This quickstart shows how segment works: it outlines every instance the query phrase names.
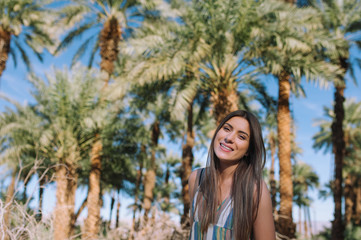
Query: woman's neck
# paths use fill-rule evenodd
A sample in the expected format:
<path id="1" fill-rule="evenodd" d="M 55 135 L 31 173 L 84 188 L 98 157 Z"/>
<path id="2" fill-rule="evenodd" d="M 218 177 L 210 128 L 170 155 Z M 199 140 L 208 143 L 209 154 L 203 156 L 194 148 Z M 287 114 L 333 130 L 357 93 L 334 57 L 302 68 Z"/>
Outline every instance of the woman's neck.
<path id="1" fill-rule="evenodd" d="M 219 172 L 219 177 L 221 182 L 223 182 L 233 178 L 234 173 L 238 165 L 238 163 L 236 164 L 227 164 L 221 163 L 218 170 Z"/>

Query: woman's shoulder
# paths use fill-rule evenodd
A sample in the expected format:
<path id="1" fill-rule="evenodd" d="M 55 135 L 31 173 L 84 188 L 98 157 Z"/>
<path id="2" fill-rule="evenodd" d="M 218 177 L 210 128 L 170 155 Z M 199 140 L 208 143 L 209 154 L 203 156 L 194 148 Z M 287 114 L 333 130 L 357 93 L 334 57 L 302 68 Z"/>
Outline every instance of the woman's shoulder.
<path id="1" fill-rule="evenodd" d="M 199 178 L 202 172 L 203 170 L 204 172 L 204 168 L 199 168 L 197 169 L 196 169 L 193 171 L 191 173 L 188 180 L 189 184 L 193 184 L 193 186 L 197 178 Z"/>
<path id="2" fill-rule="evenodd" d="M 200 176 L 204 168 L 198 168 L 191 172 L 191 173 L 188 179 L 189 188 L 189 192 L 192 199 L 193 197 L 195 190 L 199 184 L 199 182 Z M 197 185 L 196 187 L 196 183 L 198 181 Z"/>

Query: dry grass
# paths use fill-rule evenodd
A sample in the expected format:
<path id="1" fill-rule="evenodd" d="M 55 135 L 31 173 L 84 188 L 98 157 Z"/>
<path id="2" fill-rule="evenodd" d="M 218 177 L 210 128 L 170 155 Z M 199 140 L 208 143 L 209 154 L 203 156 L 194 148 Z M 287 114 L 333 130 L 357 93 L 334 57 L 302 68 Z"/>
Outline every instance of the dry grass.
<path id="1" fill-rule="evenodd" d="M 52 223 L 51 218 L 37 221 L 35 213 L 30 213 L 26 209 L 25 205 L 21 205 L 14 200 L 10 206 L 4 206 L 4 202 L 0 199 L 0 219 L 2 219 L 0 223 L 0 229 L 2 230 L 0 234 L 1 240 L 6 239 L 6 235 L 10 240 L 23 240 L 27 239 L 36 240 L 52 240 Z M 5 211 L 10 211 L 10 216 L 11 228 L 7 227 L 4 223 L 3 218 Z"/>

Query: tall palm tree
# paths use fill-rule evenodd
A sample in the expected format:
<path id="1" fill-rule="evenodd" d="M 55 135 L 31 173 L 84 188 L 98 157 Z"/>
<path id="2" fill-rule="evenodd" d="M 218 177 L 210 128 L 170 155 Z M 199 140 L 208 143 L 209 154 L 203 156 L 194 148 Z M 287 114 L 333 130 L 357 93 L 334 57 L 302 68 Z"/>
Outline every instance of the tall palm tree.
<path id="1" fill-rule="evenodd" d="M 339 39 L 339 43 L 334 47 L 330 48 L 326 54 L 327 59 L 340 67 L 342 71 L 334 80 L 335 91 L 334 96 L 334 106 L 335 118 L 332 127 L 332 139 L 333 151 L 335 158 L 335 177 L 333 187 L 334 200 L 335 204 L 334 215 L 334 220 L 332 223 L 332 240 L 343 239 L 344 227 L 342 221 L 342 185 L 342 169 L 344 160 L 345 148 L 343 124 L 343 121 L 345 117 L 345 111 L 343 106 L 344 98 L 344 91 L 346 87 L 345 73 L 349 70 L 355 79 L 352 63 L 349 52 L 350 47 L 353 45 L 359 46 L 360 40 L 356 41 L 348 36 L 361 30 L 359 15 L 361 14 L 361 4 L 359 1 L 349 0 L 343 0 L 339 1 L 333 0 L 326 0 L 318 2 L 315 0 L 314 5 L 322 17 L 322 22 L 329 31 Z"/>
<path id="2" fill-rule="evenodd" d="M 354 198 L 353 199 L 354 191 L 358 192 L 358 185 L 360 169 L 357 159 L 358 159 L 359 143 L 361 135 L 361 128 L 360 124 L 361 114 L 361 103 L 348 98 L 344 103 L 345 115 L 342 127 L 344 131 L 345 153 L 345 160 L 343 164 L 343 181 L 345 181 L 345 191 L 343 195 L 345 198 L 345 224 L 350 223 L 352 216 L 355 215 L 354 210 L 357 210 L 357 204 L 361 203 Z M 330 130 L 333 123 L 332 121 L 335 117 L 335 111 L 325 106 L 324 112 L 327 119 L 318 120 L 317 124 L 320 128 L 320 131 L 313 136 L 314 142 L 313 148 L 318 149 L 323 149 L 329 152 L 333 150 L 333 144 L 332 140 L 333 134 Z"/>
<path id="3" fill-rule="evenodd" d="M 317 175 L 312 168 L 308 165 L 302 162 L 299 162 L 293 165 L 293 188 L 294 196 L 293 194 L 294 201 L 298 206 L 300 210 L 303 208 L 305 209 L 305 213 L 307 212 L 306 209 L 310 206 L 312 199 L 308 195 L 308 190 L 319 186 L 319 179 Z M 305 235 L 307 238 L 307 223 L 306 225 L 307 220 L 305 215 Z M 300 229 L 301 227 L 301 213 L 299 219 Z"/>
<path id="4" fill-rule="evenodd" d="M 23 166 L 30 165 L 34 165 L 37 160 L 34 153 L 37 152 L 34 139 L 34 137 L 40 133 L 36 130 L 31 129 L 33 126 L 39 124 L 40 120 L 31 110 L 29 106 L 22 106 L 13 100 L 3 97 L 14 106 L 14 109 L 8 107 L 0 116 L 0 130 L 1 136 L 0 140 L 1 146 L 0 151 L 2 155 L 1 163 L 11 171 L 11 180 L 6 192 L 4 206 L 5 212 L 3 218 L 3 223 L 1 228 L 3 239 L 9 239 L 7 232 L 12 229 L 10 215 L 12 211 L 12 204 L 17 192 L 18 183 L 24 170 L 26 171 Z"/>
<path id="5" fill-rule="evenodd" d="M 6 138 L 19 131 L 22 135 L 21 142 L 25 147 L 25 151 L 21 145 L 16 147 L 24 152 L 21 154 L 34 152 L 41 158 L 48 159 L 54 165 L 57 186 L 56 195 L 57 202 L 54 212 L 54 239 L 67 239 L 71 236 L 73 231 L 72 220 L 74 213 L 75 193 L 77 186 L 77 171 L 81 160 L 86 159 L 92 138 L 91 127 L 87 126 L 92 113 L 96 110 L 96 103 L 97 91 L 96 87 L 99 85 L 93 72 L 88 72 L 83 68 L 79 68 L 74 70 L 73 74 L 59 70 L 47 75 L 47 82 L 35 76 L 31 76 L 30 80 L 34 88 L 32 95 L 36 102 L 34 105 L 27 107 L 25 111 L 17 107 L 19 117 L 9 125 L 2 129 L 3 134 L 2 136 Z"/>
<path id="6" fill-rule="evenodd" d="M 291 121 L 289 100 L 291 92 L 298 94 L 303 93 L 300 83 L 302 76 L 306 76 L 307 80 L 316 80 L 325 79 L 325 75 L 332 76 L 336 68 L 329 64 L 319 57 L 319 52 L 327 42 L 325 31 L 322 31 L 322 24 L 315 24 L 317 16 L 315 11 L 309 8 L 305 8 L 299 9 L 295 6 L 286 3 L 278 2 L 264 2 L 257 10 L 257 14 L 259 18 L 258 25 L 252 26 L 251 35 L 254 40 L 251 44 L 246 56 L 252 59 L 257 59 L 256 63 L 260 66 L 260 70 L 267 74 L 271 74 L 277 79 L 279 88 L 278 99 L 277 121 L 278 129 L 278 151 L 280 170 L 280 199 L 279 220 L 276 225 L 278 232 L 290 238 L 294 237 L 295 227 L 292 217 L 292 200 L 293 196 L 292 187 L 291 140 Z"/>
<path id="7" fill-rule="evenodd" d="M 31 50 L 41 61 L 42 59 L 43 48 L 46 46 L 50 47 L 52 44 L 50 33 L 46 19 L 51 19 L 52 10 L 45 7 L 50 3 L 50 0 L 41 1 L 37 0 L 3 0 L 0 4 L 0 78 L 5 68 L 9 55 L 11 55 L 16 66 L 18 57 L 23 61 L 28 68 L 30 68 L 30 58 L 27 51 Z"/>
<path id="8" fill-rule="evenodd" d="M 100 84 L 95 73 L 79 67 L 75 69 L 72 73 L 58 70 L 54 71 L 52 75 L 47 75 L 47 85 L 43 80 L 32 76 L 31 81 L 34 86 L 33 96 L 37 102 L 33 110 L 43 119 L 39 127 L 42 129 L 42 136 L 38 140 L 41 144 L 42 153 L 56 164 L 56 180 L 57 184 L 56 197 L 57 201 L 54 213 L 54 239 L 66 239 L 70 237 L 73 231 L 72 220 L 74 213 L 75 193 L 77 186 L 78 175 L 77 171 L 79 166 L 80 161 L 88 159 L 88 153 L 94 136 L 92 122 L 94 115 L 101 115 L 101 111 L 96 106 L 97 88 Z"/>
<path id="9" fill-rule="evenodd" d="M 267 116 L 265 125 L 267 134 L 266 139 L 267 148 L 270 152 L 271 156 L 271 163 L 269 176 L 270 192 L 271 196 L 273 213 L 275 218 L 277 219 L 276 214 L 277 214 L 276 209 L 276 194 L 277 192 L 275 176 L 275 159 L 278 142 L 277 135 L 277 125 L 276 116 L 274 116 L 274 112 L 270 111 L 270 114 Z"/>
<path id="10" fill-rule="evenodd" d="M 134 159 L 140 158 L 142 154 L 141 147 L 142 143 L 142 139 L 148 139 L 144 134 L 146 130 L 143 125 L 143 119 L 140 117 L 132 114 L 122 113 L 120 118 L 114 118 L 114 124 L 108 124 L 104 130 L 105 137 L 103 141 L 104 145 L 104 150 L 103 157 L 105 160 L 103 166 L 104 175 L 102 175 L 102 181 L 103 189 L 112 191 L 118 194 L 121 190 L 131 196 L 139 194 L 139 186 L 140 182 L 135 183 L 137 190 L 133 190 L 133 187 L 128 186 L 134 184 L 134 182 L 139 181 L 137 173 L 138 174 L 137 164 L 134 164 Z"/>
<path id="11" fill-rule="evenodd" d="M 58 47 L 56 51 L 57 52 L 69 46 L 73 41 L 81 36 L 86 36 L 85 40 L 80 46 L 74 55 L 72 65 L 91 48 L 90 53 L 88 66 L 91 66 L 96 54 L 100 49 L 100 58 L 101 56 L 100 68 L 103 73 L 104 84 L 100 91 L 104 92 L 107 87 L 114 70 L 114 63 L 118 56 L 119 50 L 119 43 L 123 37 L 129 35 L 129 19 L 140 15 L 139 8 L 141 2 L 135 1 L 124 1 L 122 0 L 108 1 L 95 0 L 97 1 L 76 0 L 66 5 L 59 11 L 60 17 L 59 23 L 72 26 L 72 30 L 68 32 Z M 87 207 L 88 207 L 88 216 L 85 223 L 84 237 L 95 238 L 99 231 L 98 222 L 100 218 L 100 201 L 99 197 L 102 162 L 102 152 L 103 148 L 101 140 L 101 128 L 100 125 L 96 137 L 91 154 L 91 161 L 92 167 L 89 176 L 89 183 Z M 74 27 L 74 24 L 80 24 L 80 27 Z"/>
<path id="12" fill-rule="evenodd" d="M 138 99 L 138 101 L 150 101 L 144 104 L 144 109 L 149 115 L 151 122 L 150 127 L 149 125 L 150 139 L 149 145 L 150 151 L 150 158 L 148 163 L 147 170 L 144 176 L 144 194 L 143 198 L 144 220 L 145 225 L 148 221 L 148 217 L 154 197 L 153 191 L 155 187 L 156 181 L 156 174 L 158 166 L 157 162 L 159 151 L 159 139 L 163 136 L 162 132 L 166 130 L 172 134 L 177 134 L 179 126 L 176 121 L 170 121 L 169 104 L 169 96 L 162 94 L 152 96 L 148 95 L 145 99 Z M 143 96 L 139 95 L 138 94 L 138 98 Z M 148 92 L 146 89 L 144 93 Z"/>

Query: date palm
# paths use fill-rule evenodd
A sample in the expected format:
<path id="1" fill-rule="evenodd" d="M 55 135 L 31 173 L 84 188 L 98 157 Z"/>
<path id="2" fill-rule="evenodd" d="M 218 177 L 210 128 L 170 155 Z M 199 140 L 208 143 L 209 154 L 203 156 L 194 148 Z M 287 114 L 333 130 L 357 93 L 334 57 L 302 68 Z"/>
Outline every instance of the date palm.
<path id="1" fill-rule="evenodd" d="M 41 144 L 41 150 L 44 155 L 56 164 L 56 180 L 57 184 L 56 197 L 57 201 L 54 213 L 54 239 L 66 239 L 70 237 L 73 231 L 72 220 L 74 213 L 75 193 L 77 186 L 78 175 L 77 171 L 79 164 L 82 160 L 87 160 L 90 146 L 91 146 L 94 134 L 90 119 L 94 119 L 94 115 L 103 115 L 98 112 L 94 113 L 97 109 L 95 100 L 98 95 L 97 88 L 101 84 L 94 73 L 79 67 L 74 69 L 73 73 L 57 70 L 47 76 L 48 85 L 42 79 L 32 76 L 31 81 L 35 90 L 32 95 L 36 101 L 34 108 L 35 113 L 42 118 L 42 122 L 38 127 L 42 129 L 42 135 L 38 140 Z"/>
<path id="2" fill-rule="evenodd" d="M 40 123 L 40 118 L 34 114 L 29 106 L 23 106 L 16 102 L 3 96 L 7 101 L 13 105 L 13 108 L 7 108 L 0 116 L 0 130 L 1 136 L 0 140 L 1 146 L 0 151 L 2 155 L 1 164 L 11 171 L 11 181 L 8 187 L 4 204 L 5 212 L 3 218 L 3 223 L 1 229 L 4 239 L 9 239 L 8 233 L 12 230 L 10 213 L 12 212 L 12 203 L 15 198 L 17 192 L 19 181 L 25 172 L 30 172 L 25 167 L 31 168 L 40 160 L 35 157 L 39 151 L 39 145 L 34 141 L 34 137 L 39 136 L 40 132 L 32 127 Z"/>
<path id="3" fill-rule="evenodd" d="M 359 159 L 358 154 L 360 149 L 361 127 L 360 123 L 361 115 L 361 103 L 350 99 L 346 100 L 344 105 L 345 113 L 345 117 L 343 121 L 343 125 L 345 146 L 345 159 L 343 169 L 343 181 L 345 181 L 345 191 L 342 193 L 345 198 L 345 224 L 349 224 L 352 219 L 357 219 L 357 214 L 360 213 L 359 210 L 353 211 L 361 207 L 360 199 L 356 200 L 354 192 L 359 191 L 360 172 L 360 168 L 358 160 Z M 325 152 L 330 152 L 333 150 L 332 133 L 330 130 L 333 123 L 333 119 L 335 118 L 335 111 L 325 106 L 324 111 L 326 119 L 321 119 L 316 122 L 320 129 L 318 133 L 313 136 L 314 142 L 313 147 L 317 150 L 324 149 Z M 335 191 L 335 187 L 332 183 L 331 191 Z"/>
<path id="4" fill-rule="evenodd" d="M 100 89 L 103 93 L 107 89 L 108 83 L 114 70 L 114 63 L 118 56 L 119 50 L 119 44 L 122 38 L 129 35 L 129 20 L 133 17 L 139 16 L 140 2 L 136 1 L 125 1 L 121 0 L 107 1 L 96 0 L 96 1 L 77 0 L 67 4 L 59 11 L 60 19 L 58 20 L 60 24 L 64 24 L 71 28 L 59 45 L 56 52 L 66 48 L 75 40 L 84 35 L 85 39 L 77 50 L 73 57 L 72 64 L 76 63 L 84 54 L 90 52 L 88 67 L 91 66 L 98 51 L 100 52 L 100 68 L 103 73 L 104 86 Z M 102 162 L 102 153 L 103 147 L 101 139 L 101 135 L 102 128 L 99 126 L 91 154 L 91 161 L 92 167 L 90 173 L 87 205 L 88 209 L 88 215 L 85 224 L 84 238 L 96 238 L 99 231 L 100 207 L 100 201 L 99 197 Z"/>
<path id="5" fill-rule="evenodd" d="M 249 59 L 257 59 L 256 63 L 264 73 L 273 75 L 278 81 L 279 90 L 278 99 L 277 121 L 278 129 L 278 151 L 280 170 L 280 199 L 279 220 L 277 224 L 277 230 L 283 235 L 290 238 L 294 237 L 295 229 L 292 218 L 292 200 L 293 196 L 292 187 L 291 140 L 291 119 L 289 105 L 289 101 L 290 93 L 302 94 L 303 92 L 300 82 L 303 75 L 308 80 L 318 80 L 321 85 L 325 84 L 327 77 L 332 77 L 337 68 L 332 65 L 327 63 L 319 57 L 319 52 L 327 43 L 329 46 L 328 37 L 321 24 L 314 24 L 320 21 L 315 18 L 317 18 L 316 11 L 309 8 L 304 8 L 300 9 L 293 5 L 287 3 L 277 2 L 263 2 L 257 10 L 257 15 L 259 19 L 251 31 L 251 36 L 254 41 L 250 44 L 250 48 L 246 55 Z"/>
<path id="6" fill-rule="evenodd" d="M 141 87 L 137 86 L 134 92 L 135 96 L 132 101 L 132 106 L 137 106 L 141 114 L 145 115 L 151 123 L 147 126 L 149 138 L 148 143 L 149 143 L 150 155 L 149 160 L 146 164 L 147 170 L 144 176 L 144 196 L 143 200 L 144 218 L 144 224 L 147 224 L 148 220 L 148 216 L 154 199 L 154 191 L 156 183 L 156 174 L 158 166 L 159 154 L 160 150 L 159 141 L 163 136 L 166 131 L 170 138 L 174 140 L 174 136 L 179 135 L 179 122 L 170 120 L 169 103 L 169 96 L 162 91 L 159 93 L 159 89 L 167 89 L 167 87 L 162 86 L 158 86 L 158 91 L 154 91 L 155 87 L 147 84 Z M 150 89 L 155 92 L 150 94 Z"/>
<path id="7" fill-rule="evenodd" d="M 119 43 L 124 37 L 128 36 L 131 31 L 132 22 L 133 20 L 133 26 L 141 15 L 140 11 L 141 7 L 141 3 L 135 0 L 129 1 L 120 0 L 106 1 L 97 0 L 93 1 L 81 0 L 75 0 L 65 5 L 58 13 L 59 15 L 58 24 L 63 25 L 71 29 L 66 34 L 55 51 L 56 53 L 67 48 L 76 40 L 83 36 L 84 39 L 72 58 L 72 64 L 74 64 L 83 56 L 87 54 L 89 68 L 93 63 L 96 56 L 99 50 L 101 60 L 100 65 L 100 69 L 104 71 L 108 75 L 105 79 L 106 83 L 108 82 L 111 74 L 113 74 L 114 67 L 114 63 L 118 56 L 119 50 Z"/>
<path id="8" fill-rule="evenodd" d="M 334 96 L 335 101 L 334 106 L 335 118 L 332 127 L 332 139 L 333 151 L 335 158 L 335 175 L 333 192 L 335 205 L 334 214 L 334 220 L 332 223 L 332 240 L 343 239 L 344 226 L 342 220 L 342 172 L 345 150 L 343 123 L 345 116 L 345 111 L 343 106 L 344 98 L 344 91 L 346 87 L 346 80 L 345 75 L 348 69 L 355 80 L 351 57 L 349 53 L 350 46 L 360 46 L 360 42 L 359 38 L 354 38 L 350 37 L 355 33 L 359 32 L 361 28 L 360 20 L 361 8 L 361 2 L 352 0 L 343 0 L 339 1 L 333 0 L 324 0 L 313 4 L 320 14 L 322 22 L 329 31 L 339 39 L 339 44 L 332 48 L 328 49 L 326 56 L 329 61 L 339 66 L 342 71 L 334 80 L 335 91 Z"/>
<path id="9" fill-rule="evenodd" d="M 2 0 L 0 3 L 0 78 L 5 68 L 10 54 L 16 66 L 19 57 L 29 69 L 31 65 L 28 51 L 31 50 L 41 61 L 44 46 L 51 46 L 52 42 L 49 29 L 51 29 L 49 25 L 47 24 L 46 19 L 52 18 L 51 14 L 51 10 L 45 7 L 51 2 L 47 0 L 42 1 L 38 0 Z"/>
<path id="10" fill-rule="evenodd" d="M 269 181 L 270 191 L 272 203 L 272 207 L 275 219 L 277 214 L 276 209 L 276 192 L 277 192 L 275 176 L 275 159 L 277 148 L 278 143 L 277 134 L 277 123 L 275 113 L 275 111 L 270 111 L 270 113 L 267 117 L 265 122 L 266 132 L 267 134 L 265 140 L 267 146 L 267 150 L 271 151 L 270 152 L 271 158 L 271 163 L 269 175 Z"/>
<path id="11" fill-rule="evenodd" d="M 299 162 L 293 165 L 293 183 L 294 201 L 299 208 L 301 213 L 301 209 L 304 208 L 305 210 L 305 229 L 304 227 L 306 238 L 307 236 L 307 219 L 306 217 L 308 212 L 307 210 L 310 206 L 312 199 L 308 195 L 308 190 L 319 187 L 319 178 L 312 168 L 308 165 L 302 162 Z M 301 214 L 299 216 L 299 226 L 301 230 Z"/>

